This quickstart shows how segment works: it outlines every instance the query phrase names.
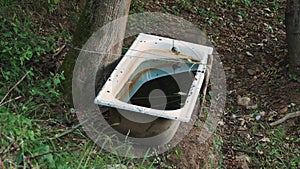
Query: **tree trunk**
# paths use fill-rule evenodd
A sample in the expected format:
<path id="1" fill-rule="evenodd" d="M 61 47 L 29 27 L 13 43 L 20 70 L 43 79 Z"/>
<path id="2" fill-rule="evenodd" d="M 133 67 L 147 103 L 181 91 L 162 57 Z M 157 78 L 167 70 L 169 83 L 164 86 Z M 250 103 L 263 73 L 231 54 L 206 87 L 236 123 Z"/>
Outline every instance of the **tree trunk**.
<path id="1" fill-rule="evenodd" d="M 72 84 L 73 72 L 76 60 L 80 52 L 80 50 L 87 41 L 91 36 L 92 34 L 105 25 L 110 22 L 121 17 L 128 15 L 131 0 L 87 0 L 83 12 L 80 17 L 74 36 L 72 43 L 73 47 L 69 51 L 62 65 L 61 69 L 64 73 L 66 79 L 63 83 L 63 90 L 65 95 L 68 100 L 72 103 Z M 126 26 L 126 22 L 118 28 L 110 28 L 113 33 L 111 35 L 111 39 L 123 39 L 125 32 Z M 112 48 L 111 53 L 117 54 L 121 54 L 122 45 L 120 42 L 118 45 L 114 45 L 113 50 Z M 108 41 L 105 45 L 109 45 L 116 42 Z M 102 66 L 107 66 L 104 62 Z M 116 54 L 115 57 L 119 57 Z"/>
<path id="2" fill-rule="evenodd" d="M 300 0 L 287 0 L 286 23 L 287 40 L 288 46 L 288 54 L 290 66 L 290 69 L 291 73 L 298 75 L 299 78 L 300 74 Z"/>

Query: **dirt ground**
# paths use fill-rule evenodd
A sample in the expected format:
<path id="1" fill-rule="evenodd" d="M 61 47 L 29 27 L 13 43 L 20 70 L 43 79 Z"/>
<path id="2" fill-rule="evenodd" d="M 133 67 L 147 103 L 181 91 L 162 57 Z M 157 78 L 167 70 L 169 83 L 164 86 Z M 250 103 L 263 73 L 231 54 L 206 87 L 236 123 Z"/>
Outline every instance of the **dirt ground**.
<path id="1" fill-rule="evenodd" d="M 211 137 L 206 143 L 202 144 L 196 141 L 201 129 L 196 127 L 191 131 L 187 138 L 182 141 L 177 147 L 184 153 L 180 156 L 172 154 L 167 161 L 175 165 L 179 168 L 195 168 L 210 167 L 214 168 L 217 166 L 210 164 L 213 158 L 217 164 L 220 156 L 217 150 L 211 147 L 217 147 L 214 140 L 220 135 L 223 139 L 223 143 L 221 152 L 224 156 L 222 165 L 226 168 L 258 168 L 259 164 L 254 163 L 246 164 L 245 159 L 241 158 L 245 154 L 256 156 L 257 152 L 252 148 L 246 151 L 233 143 L 237 140 L 244 140 L 249 147 L 257 142 L 265 133 L 261 128 L 256 135 L 251 134 L 251 130 L 256 126 L 262 123 L 270 127 L 268 124 L 282 117 L 287 113 L 297 109 L 294 105 L 299 107 L 300 103 L 299 93 L 300 85 L 296 80 L 292 78 L 288 71 L 287 52 L 285 27 L 283 21 L 277 18 L 284 16 L 285 6 L 285 1 L 281 2 L 277 11 L 271 11 L 269 4 L 263 4 L 253 3 L 251 8 L 242 8 L 240 13 L 233 11 L 228 7 L 221 8 L 204 1 L 202 4 L 203 8 L 215 14 L 217 19 L 213 20 L 210 26 L 206 27 L 208 18 L 190 12 L 189 9 L 181 11 L 179 15 L 185 19 L 205 29 L 208 36 L 213 43 L 217 51 L 220 55 L 226 73 L 227 89 L 228 90 L 226 108 L 219 126 L 215 136 Z M 150 1 L 141 5 L 145 11 L 162 11 L 165 9 L 176 9 L 176 1 L 165 1 L 157 3 L 157 1 Z M 247 108 L 237 101 L 239 97 L 247 97 L 251 100 Z M 299 125 L 299 120 L 295 119 L 292 126 L 285 125 L 286 130 L 290 131 Z M 253 115 L 261 113 L 260 120 L 251 120 Z M 246 139 L 250 134 L 253 140 Z M 297 132 L 292 133 L 297 136 Z"/>

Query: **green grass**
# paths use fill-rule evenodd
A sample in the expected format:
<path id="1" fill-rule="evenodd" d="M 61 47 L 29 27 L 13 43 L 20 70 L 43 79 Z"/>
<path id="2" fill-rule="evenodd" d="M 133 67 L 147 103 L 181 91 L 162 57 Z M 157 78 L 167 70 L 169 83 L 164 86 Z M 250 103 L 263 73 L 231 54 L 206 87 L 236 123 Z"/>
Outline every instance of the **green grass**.
<path id="1" fill-rule="evenodd" d="M 60 107 L 69 107 L 63 101 L 63 95 L 59 89 L 64 76 L 53 71 L 44 70 L 44 67 L 54 63 L 43 63 L 49 58 L 54 57 L 54 54 L 60 46 L 59 39 L 70 39 L 70 34 L 65 30 L 50 32 L 39 34 L 39 25 L 30 18 L 31 15 L 21 15 L 20 13 L 10 14 L 6 14 L 8 8 L 3 8 L 0 14 L 0 87 L 0 165 L 3 163 L 6 168 L 51 168 L 55 169 L 92 168 L 104 168 L 109 164 L 120 164 L 129 165 L 134 160 L 130 156 L 124 157 L 106 152 L 98 146 L 93 143 L 79 128 L 72 129 L 72 124 L 76 123 L 76 121 L 71 113 L 65 111 Z M 152 162 L 145 158 L 139 163 L 134 165 L 140 168 L 151 168 Z M 51 14 L 56 8 L 55 3 L 49 1 L 51 5 L 48 10 Z"/>
<path id="2" fill-rule="evenodd" d="M 293 136 L 289 138 L 284 128 L 282 127 L 276 127 L 276 128 L 268 130 L 267 132 L 267 136 L 270 140 L 270 142 L 262 143 L 258 143 L 256 147 L 258 151 L 260 150 L 262 154 L 259 158 L 260 158 L 260 161 L 264 161 L 265 162 L 260 165 L 268 168 L 292 168 L 294 169 L 299 168 L 300 164 L 300 160 L 298 156 L 300 152 L 300 151 L 296 146 L 296 144 L 299 144 L 299 138 L 297 138 Z"/>
<path id="3" fill-rule="evenodd" d="M 130 14 L 139 13 L 145 12 L 144 8 L 144 4 L 145 2 L 146 4 L 147 0 L 133 0 L 131 1 L 131 5 L 130 9 L 131 7 L 130 12 Z"/>

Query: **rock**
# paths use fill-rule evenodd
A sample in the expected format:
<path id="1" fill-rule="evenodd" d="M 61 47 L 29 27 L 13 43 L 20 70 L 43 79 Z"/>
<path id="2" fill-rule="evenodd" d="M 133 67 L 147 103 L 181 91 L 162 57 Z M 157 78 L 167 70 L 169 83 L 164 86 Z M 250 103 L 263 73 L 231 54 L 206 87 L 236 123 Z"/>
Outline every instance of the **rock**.
<path id="1" fill-rule="evenodd" d="M 248 74 L 251 76 L 255 75 L 255 71 L 251 69 L 247 69 Z"/>
<path id="2" fill-rule="evenodd" d="M 249 107 L 250 103 L 251 99 L 248 97 L 242 97 L 239 95 L 238 94 L 237 101 L 238 105 L 247 107 L 248 105 Z"/>

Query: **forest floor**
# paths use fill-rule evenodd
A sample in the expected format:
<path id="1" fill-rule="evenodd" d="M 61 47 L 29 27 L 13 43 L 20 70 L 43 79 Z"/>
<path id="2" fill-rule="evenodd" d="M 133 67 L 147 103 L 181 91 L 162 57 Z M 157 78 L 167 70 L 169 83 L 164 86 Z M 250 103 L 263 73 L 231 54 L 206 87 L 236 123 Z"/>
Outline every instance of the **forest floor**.
<path id="1" fill-rule="evenodd" d="M 159 168 L 232 168 L 300 168 L 300 118 L 292 118 L 272 127 L 270 124 L 286 115 L 300 110 L 300 86 L 299 77 L 288 72 L 287 46 L 285 41 L 286 37 L 284 21 L 285 0 L 275 1 L 263 1 L 257 0 L 253 2 L 248 0 L 240 1 L 203 1 L 175 0 L 165 1 L 149 0 L 145 1 L 139 0 L 132 0 L 131 13 L 142 12 L 167 12 L 183 18 L 198 26 L 205 32 L 217 51 L 222 62 L 226 74 L 227 88 L 227 94 L 226 107 L 216 132 L 206 143 L 200 143 L 196 141 L 202 124 L 195 126 L 187 137 L 172 151 L 162 155 L 158 163 L 153 165 Z M 37 17 L 36 22 L 41 24 L 40 34 L 52 34 L 62 29 L 67 30 L 72 35 L 75 30 L 80 4 L 77 4 L 75 13 L 70 12 L 66 9 L 56 9 L 57 11 L 47 18 Z M 58 43 L 56 54 L 43 58 L 39 65 L 44 72 L 57 72 L 68 49 L 69 39 L 57 38 L 55 43 Z M 76 117 L 70 113 L 69 108 L 62 104 L 52 109 L 66 113 L 69 118 L 75 121 Z M 75 124 L 63 119 L 60 128 L 70 128 Z M 83 144 L 84 139 L 77 139 L 78 144 Z"/>

